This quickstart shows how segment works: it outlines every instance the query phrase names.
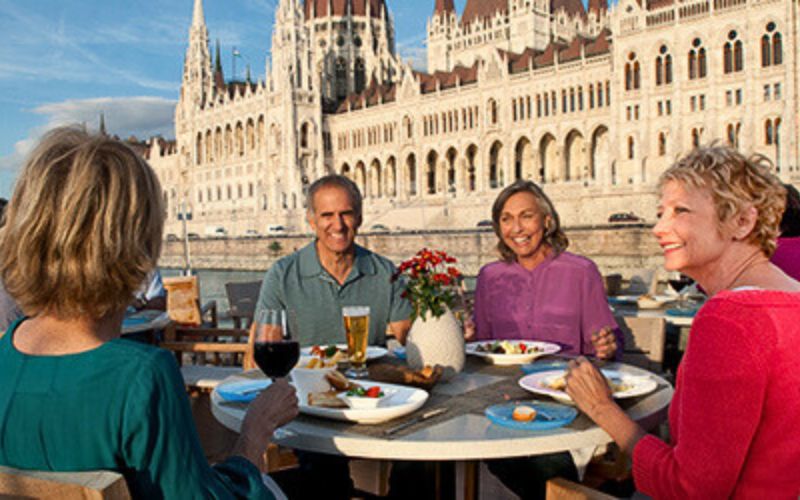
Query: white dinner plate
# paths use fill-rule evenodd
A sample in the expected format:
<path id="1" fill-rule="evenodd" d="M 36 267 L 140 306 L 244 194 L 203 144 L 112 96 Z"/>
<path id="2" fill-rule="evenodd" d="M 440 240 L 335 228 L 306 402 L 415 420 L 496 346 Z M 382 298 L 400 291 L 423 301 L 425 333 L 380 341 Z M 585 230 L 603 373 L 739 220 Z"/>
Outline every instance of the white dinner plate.
<path id="1" fill-rule="evenodd" d="M 386 393 L 390 395 L 375 408 L 362 409 L 317 407 L 308 405 L 307 401 L 299 401 L 299 412 L 309 415 L 364 424 L 377 424 L 408 414 L 420 408 L 428 398 L 428 393 L 423 390 L 411 387 L 364 380 L 353 380 L 366 389 L 377 385 Z"/>
<path id="2" fill-rule="evenodd" d="M 378 359 L 384 356 L 388 353 L 387 349 L 382 347 L 376 346 L 367 346 L 367 361 Z M 312 346 L 308 346 L 301 349 L 301 354 L 304 356 L 311 356 L 311 352 Z M 336 344 L 336 347 L 340 350 L 346 353 L 347 349 L 347 344 Z M 332 344 L 323 344 L 325 345 L 320 345 L 320 347 L 325 348 Z"/>
<path id="3" fill-rule="evenodd" d="M 604 370 L 600 372 L 614 383 L 618 383 L 624 386 L 624 390 L 618 390 L 613 393 L 613 398 L 620 399 L 635 397 L 647 394 L 657 389 L 657 381 L 646 375 L 639 375 L 613 370 Z M 521 378 L 518 383 L 522 388 L 534 393 L 550 396 L 562 402 L 572 403 L 571 397 L 563 390 L 551 389 L 550 384 L 556 379 L 564 376 L 565 370 L 551 370 L 531 374 Z"/>
<path id="4" fill-rule="evenodd" d="M 514 345 L 521 344 L 525 344 L 528 349 L 534 349 L 523 354 L 498 354 L 486 352 L 481 352 L 477 350 L 478 346 L 483 345 L 491 345 L 496 341 L 490 340 L 466 343 L 466 353 L 483 358 L 489 362 L 498 365 L 503 365 L 526 364 L 541 356 L 553 354 L 561 350 L 559 345 L 552 343 L 539 341 L 517 340 L 505 340 Z"/>

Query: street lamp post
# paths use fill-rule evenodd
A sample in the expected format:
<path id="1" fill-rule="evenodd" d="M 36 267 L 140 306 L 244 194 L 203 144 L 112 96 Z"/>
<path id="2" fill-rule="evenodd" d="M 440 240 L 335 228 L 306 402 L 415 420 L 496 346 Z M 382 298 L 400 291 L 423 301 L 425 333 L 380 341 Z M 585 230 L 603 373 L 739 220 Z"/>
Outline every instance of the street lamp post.
<path id="1" fill-rule="evenodd" d="M 187 211 L 186 203 L 185 199 L 181 201 L 180 208 L 178 215 L 179 220 L 182 222 L 182 226 L 184 250 L 185 270 L 184 272 L 186 276 L 191 276 L 192 274 L 190 250 L 187 226 L 187 220 L 191 220 L 192 214 Z"/>

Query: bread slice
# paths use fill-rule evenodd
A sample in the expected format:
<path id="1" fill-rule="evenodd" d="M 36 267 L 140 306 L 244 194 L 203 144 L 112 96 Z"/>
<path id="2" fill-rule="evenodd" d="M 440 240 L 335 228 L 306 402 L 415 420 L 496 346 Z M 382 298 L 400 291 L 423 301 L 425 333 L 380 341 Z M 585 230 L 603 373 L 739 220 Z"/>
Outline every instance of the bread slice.
<path id="1" fill-rule="evenodd" d="M 325 374 L 325 378 L 334 390 L 338 391 L 342 391 L 354 389 L 359 385 L 349 381 L 340 371 L 333 370 Z"/>
<path id="2" fill-rule="evenodd" d="M 332 390 L 329 391 L 310 393 L 308 395 L 308 402 L 309 406 L 325 407 L 330 408 L 347 408 L 348 404 L 338 397 L 339 392 Z"/>

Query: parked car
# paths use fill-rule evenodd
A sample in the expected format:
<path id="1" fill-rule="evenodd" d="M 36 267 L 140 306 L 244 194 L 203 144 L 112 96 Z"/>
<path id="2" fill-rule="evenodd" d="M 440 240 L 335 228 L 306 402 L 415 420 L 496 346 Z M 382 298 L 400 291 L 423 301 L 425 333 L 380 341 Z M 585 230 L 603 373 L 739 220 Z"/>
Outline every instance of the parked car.
<path id="1" fill-rule="evenodd" d="M 243 235 L 247 238 L 254 238 L 260 236 L 260 235 L 257 230 L 251 229 L 247 229 Z"/>
<path id="2" fill-rule="evenodd" d="M 171 242 L 179 241 L 179 240 L 178 236 L 172 233 L 170 233 L 166 235 L 166 241 Z"/>
<path id="3" fill-rule="evenodd" d="M 195 240 L 200 238 L 199 234 L 193 232 L 189 232 L 187 235 L 188 239 L 191 240 Z"/>
<path id="4" fill-rule="evenodd" d="M 218 238 L 225 237 L 227 236 L 227 232 L 225 228 L 221 226 L 207 226 L 205 229 L 205 234 L 207 237 Z"/>
<path id="5" fill-rule="evenodd" d="M 283 225 L 268 225 L 267 227 L 267 231 L 266 231 L 268 235 L 279 235 L 286 234 L 287 230 Z"/>
<path id="6" fill-rule="evenodd" d="M 642 222 L 642 219 L 631 212 L 618 212 L 620 213 L 615 213 L 609 216 L 608 222 L 613 224 L 616 223 L 631 223 Z"/>
<path id="7" fill-rule="evenodd" d="M 377 223 L 379 224 L 374 224 L 370 227 L 370 231 L 375 232 L 389 232 L 390 229 L 387 226 L 383 224 Z"/>
<path id="8" fill-rule="evenodd" d="M 476 225 L 476 227 L 491 227 L 494 225 L 493 224 L 491 220 L 486 219 L 479 221 Z"/>

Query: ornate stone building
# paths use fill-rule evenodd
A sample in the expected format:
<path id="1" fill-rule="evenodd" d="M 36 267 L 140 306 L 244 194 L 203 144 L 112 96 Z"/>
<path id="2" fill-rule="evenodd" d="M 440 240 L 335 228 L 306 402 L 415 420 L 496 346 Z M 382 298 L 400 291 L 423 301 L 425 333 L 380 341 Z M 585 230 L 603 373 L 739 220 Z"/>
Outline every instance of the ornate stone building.
<path id="1" fill-rule="evenodd" d="M 590 0 L 586 10 L 581 0 L 467 0 L 463 14 L 457 14 L 452 0 L 432 0 L 433 14 L 428 22 L 428 73 L 418 71 L 396 55 L 393 21 L 383 0 L 279 0 L 265 80 L 256 83 L 225 81 L 218 54 L 214 65 L 210 56 L 202 0 L 195 0 L 180 99 L 176 109 L 176 142 L 152 141 L 147 154 L 163 182 L 168 208 L 167 233 L 179 234 L 179 213 L 190 213 L 189 231 L 201 233 L 209 227 L 224 227 L 230 234 L 261 233 L 273 223 L 304 231 L 303 194 L 309 183 L 325 173 L 338 172 L 355 179 L 365 195 L 366 228 L 378 223 L 395 228 L 471 227 L 489 216 L 490 206 L 499 189 L 520 177 L 544 184 L 567 225 L 602 224 L 612 212 L 632 211 L 653 221 L 656 179 L 674 159 L 697 144 L 720 140 L 772 158 L 782 179 L 798 182 L 798 2 L 788 0 L 622 0 L 610 11 L 603 0 Z"/>

